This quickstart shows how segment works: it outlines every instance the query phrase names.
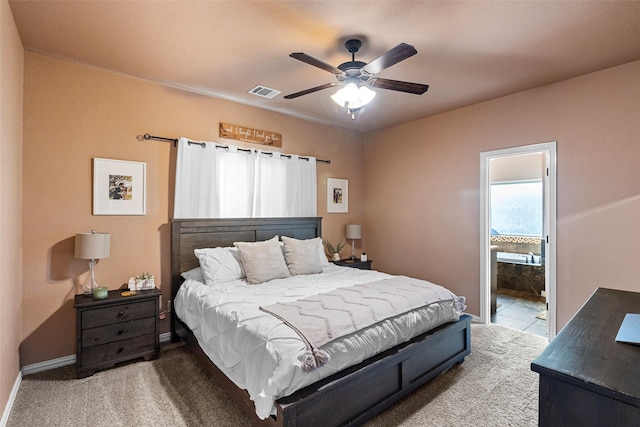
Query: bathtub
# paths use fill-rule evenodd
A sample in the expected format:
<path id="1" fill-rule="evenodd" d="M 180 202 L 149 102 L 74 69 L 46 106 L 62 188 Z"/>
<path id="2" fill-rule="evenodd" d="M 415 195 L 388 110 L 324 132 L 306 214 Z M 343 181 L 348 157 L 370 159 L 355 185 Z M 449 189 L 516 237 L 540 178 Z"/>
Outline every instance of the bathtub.
<path id="1" fill-rule="evenodd" d="M 518 264 L 524 264 L 537 266 L 541 266 L 541 257 L 538 255 L 533 255 L 533 263 L 531 260 L 531 256 L 527 254 L 512 253 L 504 252 L 497 252 L 497 261 L 500 262 Z"/>
<path id="2" fill-rule="evenodd" d="M 545 269 L 541 262 L 540 256 L 534 254 L 534 263 L 531 262 L 531 256 L 527 254 L 501 252 L 497 252 L 497 268 L 496 274 L 497 290 L 502 289 L 507 289 L 526 293 L 537 296 L 541 296 L 543 290 L 545 290 Z"/>

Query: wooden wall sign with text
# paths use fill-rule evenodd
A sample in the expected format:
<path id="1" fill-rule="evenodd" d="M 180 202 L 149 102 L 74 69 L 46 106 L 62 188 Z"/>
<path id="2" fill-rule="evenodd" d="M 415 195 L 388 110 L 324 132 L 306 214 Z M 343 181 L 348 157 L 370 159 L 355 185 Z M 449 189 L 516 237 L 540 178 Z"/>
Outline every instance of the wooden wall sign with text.
<path id="1" fill-rule="evenodd" d="M 219 135 L 221 138 L 232 139 L 240 141 L 276 147 L 282 147 L 282 135 L 277 133 L 240 126 L 221 122 L 219 129 Z"/>

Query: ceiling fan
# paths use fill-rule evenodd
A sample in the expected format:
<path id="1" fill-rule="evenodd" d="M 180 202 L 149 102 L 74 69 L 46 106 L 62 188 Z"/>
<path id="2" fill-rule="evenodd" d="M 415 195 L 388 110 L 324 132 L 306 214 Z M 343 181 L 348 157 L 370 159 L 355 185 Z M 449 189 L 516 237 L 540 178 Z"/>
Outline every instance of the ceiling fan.
<path id="1" fill-rule="evenodd" d="M 355 60 L 355 55 L 363 43 L 357 39 L 348 39 L 345 44 L 346 49 L 352 54 L 352 60 L 343 63 L 335 67 L 301 52 L 294 52 L 288 56 L 334 74 L 337 81 L 318 86 L 284 96 L 285 99 L 291 99 L 340 85 L 346 85 L 345 89 L 350 90 L 354 96 L 359 89 L 366 96 L 360 101 L 367 101 L 353 103 L 346 99 L 344 94 L 336 99 L 337 94 L 332 97 L 339 104 L 344 104 L 348 113 L 352 114 L 371 100 L 376 93 L 366 87 L 370 87 L 421 95 L 429 89 L 428 85 L 375 77 L 376 74 L 391 66 L 416 54 L 416 49 L 409 44 L 401 43 L 368 63 Z"/>

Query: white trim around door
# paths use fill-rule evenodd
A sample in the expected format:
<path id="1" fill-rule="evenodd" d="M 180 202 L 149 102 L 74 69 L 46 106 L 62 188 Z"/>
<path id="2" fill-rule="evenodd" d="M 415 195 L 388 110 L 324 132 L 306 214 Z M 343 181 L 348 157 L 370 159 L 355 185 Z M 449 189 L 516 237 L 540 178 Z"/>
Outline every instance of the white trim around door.
<path id="1" fill-rule="evenodd" d="M 556 335 L 556 309 L 557 305 L 556 296 L 556 233 L 557 211 L 556 185 L 557 181 L 557 164 L 556 141 L 511 148 L 480 153 L 480 279 L 480 319 L 482 323 L 490 324 L 491 316 L 491 271 L 490 262 L 491 258 L 490 247 L 490 181 L 489 177 L 490 161 L 497 158 L 536 153 L 542 152 L 546 154 L 546 172 L 544 194 L 544 217 L 545 263 L 545 288 L 547 296 L 547 331 L 549 341 Z"/>

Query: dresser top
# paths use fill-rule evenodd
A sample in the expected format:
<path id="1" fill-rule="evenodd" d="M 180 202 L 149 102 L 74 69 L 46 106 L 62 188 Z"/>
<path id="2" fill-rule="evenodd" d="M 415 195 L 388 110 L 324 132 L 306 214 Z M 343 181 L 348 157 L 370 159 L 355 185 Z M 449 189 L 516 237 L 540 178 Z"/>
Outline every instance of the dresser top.
<path id="1" fill-rule="evenodd" d="M 626 313 L 640 313 L 640 293 L 602 288 L 598 288 L 578 312 L 552 341 L 539 357 L 532 362 L 531 369 L 542 374 L 562 378 L 567 381 L 579 381 L 623 396 L 635 402 L 640 402 L 640 346 L 616 342 L 615 338 Z"/>
<path id="2" fill-rule="evenodd" d="M 90 295 L 78 294 L 80 295 L 75 295 L 74 304 L 74 308 L 85 308 L 97 305 L 102 305 L 110 303 L 122 303 L 133 302 L 145 299 L 153 298 L 162 294 L 157 288 L 153 289 L 145 290 L 138 290 L 136 295 L 125 297 L 120 294 L 127 289 L 112 290 L 108 291 L 108 296 L 104 299 L 95 299 Z"/>

